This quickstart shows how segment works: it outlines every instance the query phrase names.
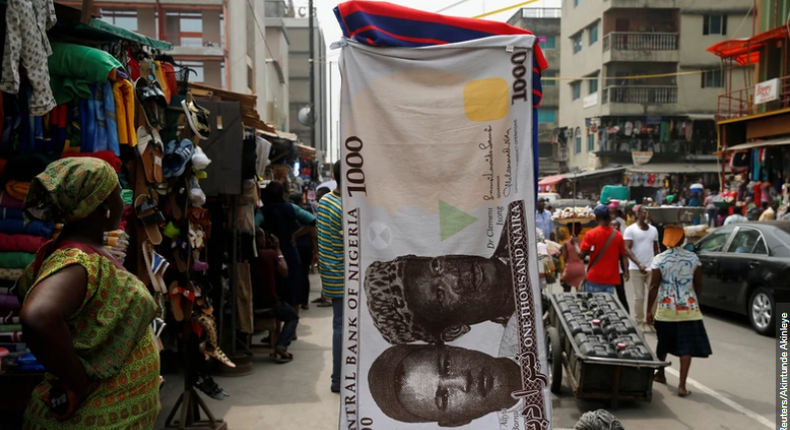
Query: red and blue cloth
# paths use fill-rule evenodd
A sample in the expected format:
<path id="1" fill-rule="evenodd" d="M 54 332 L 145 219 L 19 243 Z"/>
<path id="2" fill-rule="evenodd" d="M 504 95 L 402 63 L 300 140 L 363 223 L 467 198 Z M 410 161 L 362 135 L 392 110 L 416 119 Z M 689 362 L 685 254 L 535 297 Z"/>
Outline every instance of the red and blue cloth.
<path id="1" fill-rule="evenodd" d="M 367 45 L 381 47 L 420 47 L 455 43 L 499 35 L 533 34 L 532 32 L 503 23 L 472 18 L 454 17 L 408 8 L 385 2 L 361 1 L 353 0 L 338 5 L 334 11 L 345 37 Z M 533 108 L 532 113 L 533 127 L 532 140 L 536 193 L 538 180 L 538 128 L 537 109 L 542 98 L 541 72 L 549 66 L 537 42 L 534 49 L 532 77 L 533 83 Z"/>

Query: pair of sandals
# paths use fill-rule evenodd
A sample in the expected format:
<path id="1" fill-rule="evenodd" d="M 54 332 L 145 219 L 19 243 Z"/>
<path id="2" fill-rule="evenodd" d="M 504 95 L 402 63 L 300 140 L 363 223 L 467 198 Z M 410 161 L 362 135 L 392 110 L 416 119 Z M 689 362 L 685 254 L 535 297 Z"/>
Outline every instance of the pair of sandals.
<path id="1" fill-rule="evenodd" d="M 209 116 L 210 112 L 196 103 L 191 93 L 188 93 L 185 99 L 181 103 L 187 121 L 191 129 L 195 136 L 202 140 L 206 140 L 210 137 L 211 129 L 209 122 Z"/>
<path id="2" fill-rule="evenodd" d="M 146 179 L 149 184 L 162 183 L 165 178 L 162 165 L 165 152 L 164 146 L 160 135 L 156 128 L 151 128 L 150 131 L 144 126 L 140 126 L 137 130 L 138 143 L 137 149 L 143 164 Z"/>

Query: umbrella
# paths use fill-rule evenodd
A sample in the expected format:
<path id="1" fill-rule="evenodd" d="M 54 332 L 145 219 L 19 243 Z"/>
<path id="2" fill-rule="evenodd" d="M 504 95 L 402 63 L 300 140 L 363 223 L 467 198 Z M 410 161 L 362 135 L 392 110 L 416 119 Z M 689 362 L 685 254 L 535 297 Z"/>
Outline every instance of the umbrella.
<path id="1" fill-rule="evenodd" d="M 316 189 L 317 190 L 324 187 L 329 188 L 329 190 L 335 190 L 337 187 L 337 183 L 334 179 L 329 181 L 325 182 L 317 186 Z"/>
<path id="2" fill-rule="evenodd" d="M 697 183 L 690 186 L 690 190 L 695 190 L 702 191 L 704 190 L 704 186 L 701 184 Z"/>

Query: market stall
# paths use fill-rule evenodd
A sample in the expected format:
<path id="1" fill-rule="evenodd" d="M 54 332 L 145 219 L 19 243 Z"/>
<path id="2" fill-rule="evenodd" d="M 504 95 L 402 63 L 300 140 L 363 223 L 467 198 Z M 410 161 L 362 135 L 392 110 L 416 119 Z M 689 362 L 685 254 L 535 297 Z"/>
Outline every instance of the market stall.
<path id="1" fill-rule="evenodd" d="M 81 11 L 54 4 L 50 25 L 51 56 L 42 51 L 38 69 L 34 71 L 29 57 L 17 81 L 3 80 L 2 143 L 0 147 L 0 209 L 0 386 L 0 422 L 17 424 L 34 387 L 42 380 L 44 370 L 27 348 L 19 317 L 22 300 L 15 282 L 44 242 L 57 237 L 62 225 L 35 220 L 26 224 L 23 203 L 30 179 L 42 172 L 50 162 L 67 157 L 91 157 L 105 160 L 116 170 L 126 208 L 120 231 L 105 234 L 105 247 L 147 286 L 159 309 L 152 326 L 162 359 L 163 370 L 180 370 L 184 375 L 184 390 L 176 405 L 163 405 L 168 427 L 226 429 L 226 424 L 214 416 L 196 389 L 219 401 L 227 395 L 210 377 L 210 362 L 229 369 L 237 365 L 222 351 L 221 326 L 226 309 L 234 322 L 238 303 L 234 264 L 240 227 L 237 204 L 257 205 L 257 165 L 266 165 L 269 151 L 256 137 L 256 130 L 274 130 L 260 120 L 249 98 L 222 94 L 232 101 L 214 101 L 209 90 L 189 84 L 190 70 L 158 52 L 171 46 L 81 15 Z M 251 203 L 244 199 L 249 182 L 255 192 Z M 5 51 L 3 61 L 14 61 L 11 51 Z M 222 269 L 228 263 L 230 275 Z M 12 6 L 3 6 L 8 15 Z M 229 324 L 234 335 L 236 326 Z"/>

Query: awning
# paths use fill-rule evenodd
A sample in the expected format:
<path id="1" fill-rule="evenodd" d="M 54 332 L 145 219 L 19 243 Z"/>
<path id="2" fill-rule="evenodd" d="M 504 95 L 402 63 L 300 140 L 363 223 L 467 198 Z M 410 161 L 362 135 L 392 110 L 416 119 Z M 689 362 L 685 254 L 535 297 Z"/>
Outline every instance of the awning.
<path id="1" fill-rule="evenodd" d="M 566 179 L 566 175 L 555 175 L 551 176 L 548 176 L 543 178 L 539 180 L 538 185 L 539 186 L 549 186 L 554 185 Z"/>
<path id="2" fill-rule="evenodd" d="M 90 39 L 96 41 L 101 41 L 122 39 L 160 50 L 167 51 L 173 49 L 171 44 L 142 35 L 108 23 L 97 18 L 92 18 L 89 25 L 87 26 L 80 23 L 81 15 L 81 10 L 65 4 L 55 2 L 55 7 L 57 19 L 57 23 L 53 30 L 59 31 L 65 35 Z M 0 0 L 0 4 L 7 4 L 7 0 Z"/>
<path id="3" fill-rule="evenodd" d="M 693 173 L 715 173 L 721 171 L 717 163 L 696 163 L 692 164 L 688 163 L 658 163 L 652 164 L 648 163 L 643 165 L 636 165 L 630 166 L 625 170 L 630 173 L 651 174 L 670 174 Z"/>
<path id="4" fill-rule="evenodd" d="M 775 146 L 790 145 L 790 138 L 784 138 L 780 139 L 776 139 L 757 142 L 751 142 L 735 145 L 731 147 L 725 148 L 724 151 L 736 151 L 745 150 L 770 146 Z"/>
<path id="5" fill-rule="evenodd" d="M 259 130 L 272 133 L 276 133 L 275 128 L 261 119 L 257 110 L 257 96 L 253 94 L 244 94 L 230 91 L 219 88 L 197 83 L 190 83 L 190 90 L 195 97 L 212 99 L 216 98 L 226 101 L 239 101 L 241 107 L 242 117 L 242 121 L 244 125 Z"/>
<path id="6" fill-rule="evenodd" d="M 736 39 L 719 42 L 706 50 L 722 58 L 734 59 L 738 63 L 743 66 L 759 63 L 760 48 L 770 41 L 784 39 L 788 36 L 788 27 L 783 25 L 771 30 L 758 34 L 747 39 Z"/>
<path id="7" fill-rule="evenodd" d="M 625 171 L 625 167 L 619 166 L 617 167 L 612 167 L 600 169 L 593 170 L 589 170 L 577 173 L 568 173 L 563 175 L 566 179 L 571 180 L 581 179 L 588 178 L 595 176 L 601 176 L 609 174 L 614 174 L 621 173 Z"/>
<path id="8" fill-rule="evenodd" d="M 297 156 L 302 159 L 307 159 L 314 160 L 316 157 L 316 149 L 311 147 L 306 146 L 302 144 L 296 143 L 297 151 Z"/>
<path id="9" fill-rule="evenodd" d="M 715 115 L 713 114 L 688 114 L 687 117 L 692 120 L 698 121 L 699 120 L 709 120 L 714 121 L 715 119 Z"/>

